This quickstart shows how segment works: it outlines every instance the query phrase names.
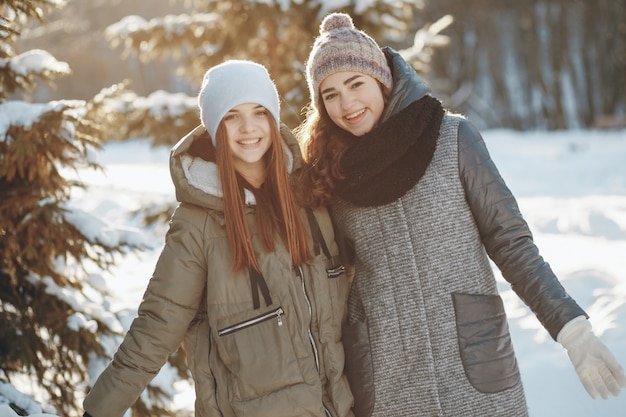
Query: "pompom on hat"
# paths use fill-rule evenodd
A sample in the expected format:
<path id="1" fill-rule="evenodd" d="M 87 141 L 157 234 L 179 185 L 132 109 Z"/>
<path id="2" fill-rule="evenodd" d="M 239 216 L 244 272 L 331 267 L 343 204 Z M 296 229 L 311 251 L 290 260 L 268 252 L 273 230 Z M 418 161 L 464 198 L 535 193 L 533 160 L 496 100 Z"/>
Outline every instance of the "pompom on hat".
<path id="1" fill-rule="evenodd" d="M 376 42 L 365 32 L 355 29 L 352 19 L 347 13 L 331 13 L 324 18 L 320 25 L 319 34 L 315 41 L 306 65 L 306 76 L 313 107 L 317 106 L 319 98 L 319 86 L 325 78 L 337 72 L 344 71 L 354 71 L 363 73 L 372 77 L 380 82 L 386 89 L 391 89 L 393 82 L 391 72 L 385 56 Z"/>
<path id="2" fill-rule="evenodd" d="M 252 61 L 242 60 L 229 60 L 213 67 L 206 72 L 204 76 L 198 98 L 201 122 L 208 132 L 215 147 L 216 143 L 216 135 L 217 129 L 222 119 L 233 107 L 246 103 L 254 103 L 259 104 L 266 108 L 271 114 L 280 129 L 280 110 L 279 99 L 276 87 L 265 67 Z"/>

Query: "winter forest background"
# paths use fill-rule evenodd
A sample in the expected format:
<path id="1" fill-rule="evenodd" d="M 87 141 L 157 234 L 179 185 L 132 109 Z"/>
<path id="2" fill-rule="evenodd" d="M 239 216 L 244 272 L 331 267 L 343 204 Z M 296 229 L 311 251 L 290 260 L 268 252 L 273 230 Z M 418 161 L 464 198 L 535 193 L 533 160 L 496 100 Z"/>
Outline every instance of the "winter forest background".
<path id="1" fill-rule="evenodd" d="M 145 254 L 143 269 L 151 272 L 155 243 L 158 248 L 175 202 L 166 177 L 165 193 L 111 195 L 97 207 L 76 196 L 87 195 L 93 185 L 83 172 L 116 172 L 101 154 L 120 145 L 125 158 L 148 158 L 151 154 L 161 155 L 159 172 L 167 172 L 167 149 L 198 123 L 195 96 L 205 69 L 228 58 L 248 58 L 265 64 L 276 81 L 282 98 L 283 118 L 291 128 L 299 124 L 308 95 L 302 69 L 322 17 L 330 11 L 349 11 L 357 27 L 365 30 L 380 43 L 400 50 L 449 109 L 465 114 L 487 132 L 517 132 L 527 145 L 525 157 L 535 149 L 553 150 L 570 132 L 589 132 L 564 146 L 570 159 L 588 148 L 607 160 L 606 166 L 622 166 L 626 139 L 626 0 L 468 0 L 393 1 L 353 0 L 178 0 L 0 0 L 0 416 L 52 414 L 71 417 L 81 415 L 81 401 L 94 379 L 113 354 L 134 314 L 112 289 L 111 272 L 130 257 Z M 177 416 L 174 388 L 188 380 L 183 351 L 177 353 L 133 407 L 132 416 Z M 623 170 L 609 180 L 621 196 L 603 202 L 615 222 L 608 237 L 618 243 L 626 232 Z M 532 199 L 529 209 L 539 223 L 554 222 L 555 229 L 573 220 L 569 211 L 555 219 L 545 220 Z M 571 174 L 578 184 L 604 192 L 592 179 Z M 106 204 L 121 210 L 110 224 L 101 213 Z M 506 159 L 521 166 L 515 173 L 526 176 L 524 154 Z M 626 297 L 614 298 L 622 311 Z M 541 144 L 531 132 L 544 132 Z M 138 294 L 147 277 L 141 276 Z M 626 295 L 623 282 L 616 286 Z M 526 387 L 533 395 L 537 387 Z M 625 281 L 622 263 L 620 277 Z"/>

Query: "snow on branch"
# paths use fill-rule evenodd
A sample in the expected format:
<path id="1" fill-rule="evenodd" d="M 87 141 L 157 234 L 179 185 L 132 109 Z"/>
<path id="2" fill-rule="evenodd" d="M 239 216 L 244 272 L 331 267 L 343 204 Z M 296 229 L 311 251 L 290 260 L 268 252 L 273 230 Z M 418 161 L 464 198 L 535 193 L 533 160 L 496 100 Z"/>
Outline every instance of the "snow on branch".
<path id="1" fill-rule="evenodd" d="M 54 78 L 67 75 L 71 73 L 70 66 L 65 62 L 59 61 L 47 51 L 38 49 L 34 49 L 18 55 L 7 58 L 0 58 L 0 71 L 3 77 L 3 89 L 0 89 L 0 99 L 5 97 L 9 94 L 21 90 L 27 91 L 32 90 L 35 86 L 35 79 L 40 79 L 50 85 L 53 85 Z"/>
<path id="2" fill-rule="evenodd" d="M 72 224 L 91 242 L 97 243 L 109 247 L 127 246 L 134 248 L 151 248 L 153 245 L 142 232 L 136 229 L 115 227 L 80 209 L 69 207 L 65 207 L 67 211 L 65 216 L 66 220 Z"/>
<path id="3" fill-rule="evenodd" d="M 176 53 L 181 53 L 181 43 L 186 44 L 190 51 L 198 47 L 194 44 L 194 40 L 207 41 L 207 33 L 214 31 L 221 32 L 220 27 L 223 23 L 221 17 L 214 13 L 197 13 L 195 14 L 168 15 L 147 20 L 140 16 L 130 15 L 107 27 L 104 33 L 106 38 L 113 47 L 124 45 L 124 54 L 128 54 L 134 50 L 142 60 L 148 60 L 158 56 L 162 56 L 165 49 L 170 49 Z"/>
<path id="4" fill-rule="evenodd" d="M 51 112 L 59 113 L 67 111 L 69 109 L 77 109 L 84 106 L 85 102 L 80 100 L 67 100 L 53 101 L 46 103 L 31 103 L 19 100 L 9 101 L 0 104 L 0 141 L 9 141 L 12 139 L 6 134 L 11 126 L 18 126 L 29 130 L 33 124 L 41 120 L 42 116 Z"/>
<path id="5" fill-rule="evenodd" d="M 27 77 L 30 75 L 36 75 L 49 77 L 55 75 L 66 75 L 71 73 L 70 67 L 68 63 L 59 61 L 51 54 L 47 51 L 39 49 L 33 49 L 13 57 L 7 60 L 0 60 L 0 65 L 7 61 L 10 68 L 17 74 Z"/>
<path id="6" fill-rule="evenodd" d="M 446 35 L 439 34 L 452 23 L 454 19 L 451 15 L 445 15 L 432 24 L 428 24 L 416 32 L 413 43 L 410 47 L 399 51 L 401 55 L 405 60 L 413 65 L 416 69 L 421 70 L 424 65 L 429 63 L 432 55 L 432 49 L 448 45 L 451 39 Z"/>

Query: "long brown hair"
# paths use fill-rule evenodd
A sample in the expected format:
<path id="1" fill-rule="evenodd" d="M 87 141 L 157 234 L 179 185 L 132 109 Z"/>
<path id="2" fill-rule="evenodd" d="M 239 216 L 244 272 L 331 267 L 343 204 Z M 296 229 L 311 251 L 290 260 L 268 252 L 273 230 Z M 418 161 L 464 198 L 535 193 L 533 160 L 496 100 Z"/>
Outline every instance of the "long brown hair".
<path id="1" fill-rule="evenodd" d="M 287 171 L 287 159 L 279 130 L 273 118 L 268 114 L 270 129 L 271 146 L 262 159 L 266 165 L 266 178 L 264 183 L 259 189 L 255 189 L 235 170 L 232 153 L 229 146 L 225 127 L 221 121 L 216 133 L 216 161 L 222 185 L 225 223 L 230 247 L 233 256 L 232 265 L 234 272 L 246 267 L 252 267 L 260 271 L 257 257 L 252 244 L 252 235 L 246 222 L 244 188 L 253 192 L 256 199 L 256 208 L 255 227 L 264 250 L 269 253 L 275 250 L 274 236 L 278 235 L 289 252 L 293 265 L 299 265 L 311 259 L 307 243 L 307 234 L 294 198 Z"/>
<path id="2" fill-rule="evenodd" d="M 355 144 L 355 137 L 338 127 L 330 118 L 322 102 L 318 106 L 319 111 L 311 106 L 308 107 L 306 121 L 296 128 L 294 132 L 302 149 L 304 162 L 304 166 L 299 172 L 295 180 L 297 184 L 296 190 L 298 201 L 302 206 L 317 208 L 328 205 L 331 201 L 336 181 L 344 178 L 340 168 L 340 162 L 345 152 Z"/>

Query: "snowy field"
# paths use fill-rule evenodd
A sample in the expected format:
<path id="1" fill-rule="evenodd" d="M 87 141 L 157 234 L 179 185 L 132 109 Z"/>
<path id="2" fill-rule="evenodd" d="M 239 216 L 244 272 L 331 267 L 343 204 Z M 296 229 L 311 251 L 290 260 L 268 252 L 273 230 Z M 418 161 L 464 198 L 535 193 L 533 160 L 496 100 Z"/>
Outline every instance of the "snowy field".
<path id="1" fill-rule="evenodd" d="M 551 265 L 568 291 L 590 315 L 595 331 L 618 358 L 622 365 L 626 367 L 626 130 L 608 131 L 531 132 L 521 133 L 505 130 L 493 130 L 483 132 L 492 158 L 515 195 L 543 256 Z M 526 306 L 521 303 L 503 279 L 499 278 L 500 290 L 506 305 L 511 330 L 532 417 L 613 417 L 626 416 L 626 390 L 617 398 L 592 400 L 583 388 L 564 350 L 552 340 Z M 90 185 L 87 191 L 74 197 L 72 204 L 116 226 L 139 227 L 128 213 L 144 206 L 173 200 L 174 196 L 168 168 L 169 150 L 164 148 L 151 149 L 146 141 L 137 140 L 126 143 L 107 145 L 98 160 L 106 168 L 104 173 L 90 171 L 81 173 L 81 179 Z M 136 310 L 161 248 L 164 228 L 146 237 L 155 244 L 152 250 L 126 257 L 107 278 L 108 284 L 115 296 L 111 301 L 115 309 Z M 176 399 L 182 408 L 190 408 L 193 403 L 193 388 L 185 387 Z"/>

